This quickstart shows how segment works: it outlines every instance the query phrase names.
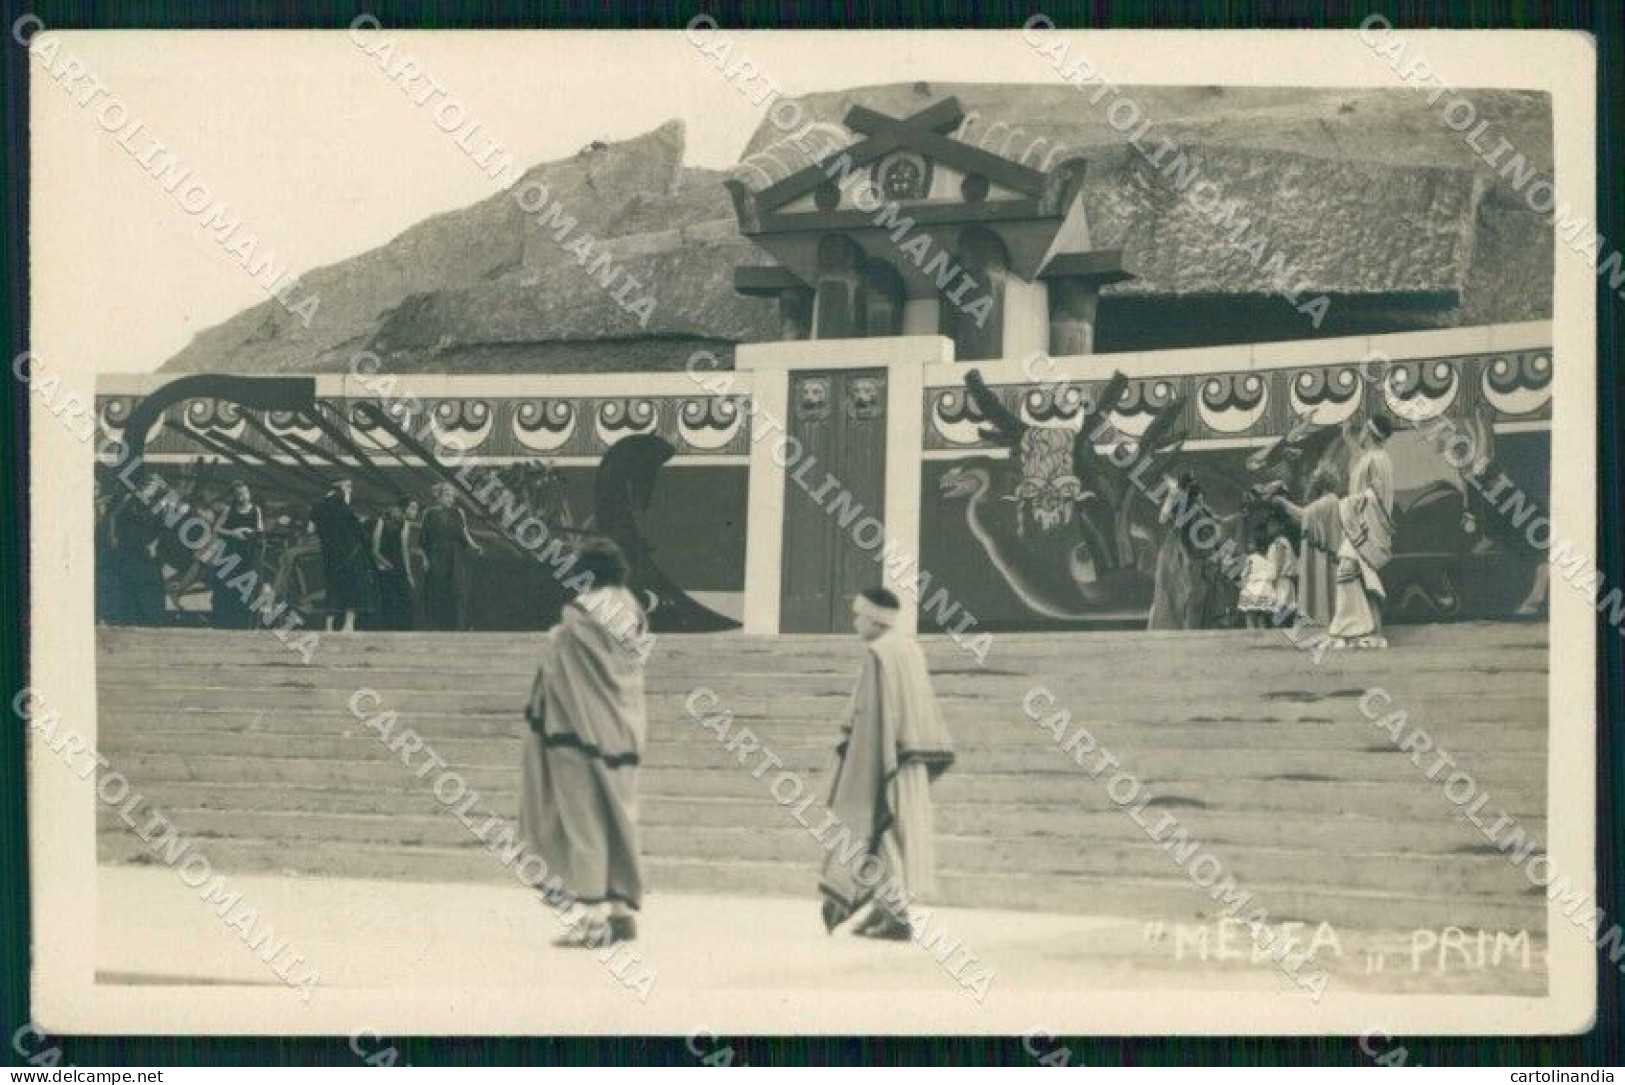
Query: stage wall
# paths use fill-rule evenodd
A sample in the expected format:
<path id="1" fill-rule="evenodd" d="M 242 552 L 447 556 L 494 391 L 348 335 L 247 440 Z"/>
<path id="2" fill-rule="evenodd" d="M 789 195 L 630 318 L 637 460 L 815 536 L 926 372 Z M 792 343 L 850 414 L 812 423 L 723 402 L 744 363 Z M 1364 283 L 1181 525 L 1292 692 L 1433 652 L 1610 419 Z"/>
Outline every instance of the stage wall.
<path id="1" fill-rule="evenodd" d="M 1086 496 L 1066 487 L 1080 453 L 1100 464 L 1115 443 L 1136 440 L 1162 408 L 1182 399 L 1175 427 L 1186 435 L 1174 469 L 1192 471 L 1218 513 L 1236 510 L 1247 487 L 1274 476 L 1298 488 L 1328 452 L 1312 435 L 1378 409 L 1402 422 L 1391 444 L 1398 492 L 1389 617 L 1398 622 L 1507 617 L 1541 607 L 1533 583 L 1542 555 L 1516 520 L 1492 506 L 1442 454 L 1406 426 L 1446 416 L 1476 438 L 1477 456 L 1508 477 L 1540 515 L 1548 496 L 1552 364 L 1549 325 L 1534 323 L 1387 336 L 1129 354 L 920 365 L 919 357 L 952 359 L 947 341 L 844 341 L 841 348 L 889 373 L 903 404 L 917 401 L 920 421 L 888 418 L 919 456 L 900 455 L 894 438 L 882 459 L 888 492 L 910 472 L 920 481 L 916 523 L 908 502 L 888 501 L 887 535 L 917 550 L 920 567 L 987 630 L 1143 626 L 1149 604 L 1156 550 L 1162 538 L 1150 477 L 1134 487 L 1115 479 Z M 776 373 L 737 371 L 721 393 L 685 373 L 572 376 L 439 377 L 325 376 L 314 378 L 318 403 L 347 426 L 348 447 L 295 417 L 206 398 L 176 402 L 149 435 L 146 461 L 203 508 L 223 500 L 230 479 L 248 478 L 274 526 L 271 565 L 301 609 L 321 610 L 320 557 L 303 527 L 310 501 L 340 469 L 357 480 L 357 510 L 376 516 L 402 491 L 423 496 L 442 476 L 357 408 L 362 402 L 394 404 L 396 417 L 449 469 L 504 472 L 529 508 L 558 529 L 608 531 L 630 551 L 661 629 L 716 629 L 736 627 L 753 605 L 746 569 L 782 559 L 783 522 L 749 527 L 752 486 L 784 490 L 787 473 L 761 453 L 784 429 L 751 414 L 776 402 L 793 418 L 798 405 L 766 392 L 768 380 L 788 381 L 798 368 L 793 361 Z M 473 628 L 534 630 L 556 620 L 558 594 L 543 566 L 504 541 L 498 525 L 473 520 L 486 554 L 474 567 Z M 117 441 L 136 404 L 176 377 L 104 377 L 96 408 L 103 441 Z M 1130 381 L 1106 428 L 1078 438 L 1079 402 L 1098 395 L 1115 371 Z M 167 619 L 185 624 L 208 621 L 207 586 L 197 581 L 174 594 Z M 996 435 L 965 384 L 974 369 L 1019 431 Z M 1311 424 L 1300 456 L 1258 457 L 1304 421 Z M 1123 543 L 1110 563 L 1080 546 L 1086 527 Z M 773 344 L 775 355 L 805 347 L 813 371 L 836 344 Z M 170 582 L 184 581 L 189 554 L 169 546 Z M 123 496 L 104 470 L 100 502 L 105 512 Z M 112 567 L 99 546 L 98 577 Z M 545 483 L 523 473 L 549 467 Z M 746 543 L 762 549 L 752 566 Z"/>

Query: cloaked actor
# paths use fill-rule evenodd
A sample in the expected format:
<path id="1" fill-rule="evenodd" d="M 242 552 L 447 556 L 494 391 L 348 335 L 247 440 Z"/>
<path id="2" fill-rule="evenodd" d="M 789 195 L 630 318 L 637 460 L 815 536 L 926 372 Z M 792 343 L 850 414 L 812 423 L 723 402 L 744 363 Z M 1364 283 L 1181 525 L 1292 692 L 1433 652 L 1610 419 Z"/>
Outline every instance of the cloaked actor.
<path id="1" fill-rule="evenodd" d="M 627 586 L 628 566 L 616 545 L 604 538 L 583 544 L 571 582 L 588 585 L 564 608 L 560 621 L 546 637 L 527 712 L 531 728 L 523 749 L 520 830 L 525 847 L 545 861 L 549 873 L 541 887 L 550 904 L 583 908 L 573 929 L 555 944 L 573 948 L 593 948 L 636 938 L 633 913 L 640 908 L 644 883 L 637 831 L 637 775 L 647 733 L 643 671 L 648 639 L 646 616 Z"/>
<path id="2" fill-rule="evenodd" d="M 850 702 L 828 802 L 830 812 L 852 839 L 867 843 L 857 854 L 831 849 L 820 882 L 823 922 L 830 933 L 867 905 L 869 912 L 854 934 L 898 941 L 913 937 L 906 905 L 935 894 L 935 861 L 930 783 L 953 763 L 952 744 L 936 703 L 924 656 L 916 641 L 896 627 L 901 613 L 899 599 L 890 591 L 877 588 L 864 591 L 853 602 L 853 625 L 867 646 L 862 671 Z"/>
<path id="3" fill-rule="evenodd" d="M 370 614 L 377 610 L 379 598 L 377 575 L 366 531 L 352 504 L 353 481 L 340 476 L 313 506 L 309 515 L 309 529 L 318 535 L 322 553 L 328 630 L 354 631 L 358 614 Z"/>
<path id="4" fill-rule="evenodd" d="M 1358 451 L 1350 471 L 1347 495 L 1339 499 L 1326 496 L 1304 509 L 1279 496 L 1275 501 L 1303 527 L 1305 533 L 1318 547 L 1336 554 L 1334 609 L 1328 632 L 1334 647 L 1386 648 L 1381 615 L 1387 593 L 1380 574 L 1392 557 L 1393 537 L 1394 464 L 1385 446 L 1393 432 L 1393 423 L 1384 415 L 1372 415 L 1361 428 L 1357 444 Z"/>

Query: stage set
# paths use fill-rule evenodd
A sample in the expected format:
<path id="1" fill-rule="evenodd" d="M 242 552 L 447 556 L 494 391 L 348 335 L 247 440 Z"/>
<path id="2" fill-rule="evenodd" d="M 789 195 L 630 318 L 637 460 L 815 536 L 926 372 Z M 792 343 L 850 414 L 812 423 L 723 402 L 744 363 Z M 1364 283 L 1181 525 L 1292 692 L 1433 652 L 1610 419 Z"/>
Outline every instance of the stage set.
<path id="1" fill-rule="evenodd" d="M 1280 921 L 1330 926 L 1347 940 L 1340 967 L 1362 989 L 1543 991 L 1545 898 L 1359 707 L 1367 688 L 1388 689 L 1531 834 L 1545 833 L 1546 654 L 1544 555 L 1424 434 L 1441 417 L 1474 438 L 1474 470 L 1504 474 L 1536 510 L 1547 505 L 1553 363 L 1546 320 L 1440 326 L 1478 281 L 1473 229 L 1495 213 L 1480 182 L 1439 169 L 1408 191 L 1412 216 L 1455 217 L 1464 229 L 1432 235 L 1429 266 L 1376 279 L 1317 266 L 1296 303 L 1324 294 L 1334 318 L 1319 337 L 1245 342 L 1222 320 L 1203 346 L 1200 313 L 1223 305 L 1222 290 L 1193 294 L 1172 349 L 1096 349 L 1154 339 L 1157 287 L 1179 253 L 1120 228 L 1148 205 L 1170 215 L 1178 194 L 1141 191 L 1122 160 L 1091 182 L 1092 162 L 1070 156 L 995 153 L 969 138 L 967 110 L 951 96 L 890 114 L 855 105 L 831 127 L 841 154 L 815 161 L 780 143 L 725 181 L 742 247 L 732 284 L 740 305 L 771 305 L 779 340 L 694 350 L 657 372 L 394 373 L 384 350 L 318 375 L 107 377 L 97 389 L 101 430 L 137 455 L 105 458 L 98 485 L 101 748 L 227 871 L 499 883 L 508 876 L 346 707 L 358 685 L 378 689 L 500 815 L 514 816 L 533 631 L 551 626 L 567 594 L 526 537 L 612 536 L 627 554 L 659 639 L 649 666 L 651 750 L 644 772 L 643 841 L 658 892 L 813 898 L 817 845 L 684 707 L 702 685 L 792 767 L 815 774 L 830 745 L 858 656 L 846 633 L 851 595 L 879 583 L 918 603 L 918 620 L 960 759 L 940 788 L 938 826 L 946 903 L 1114 916 L 1192 926 L 1181 936 L 1145 934 L 1129 956 L 1175 968 L 1229 968 L 1209 928 L 1221 909 L 1022 708 L 1035 686 L 1049 688 Z M 1385 572 L 1390 650 L 1311 655 L 1274 630 L 1244 631 L 1232 607 L 1189 629 L 1147 631 L 1165 525 L 1154 493 L 1163 478 L 1189 472 L 1216 514 L 1244 516 L 1251 490 L 1272 482 L 1294 498 L 1347 481 L 1345 430 L 1378 413 L 1394 420 L 1395 554 Z M 452 629 L 426 615 L 421 597 L 389 628 L 363 613 L 357 633 L 326 633 L 305 665 L 252 617 L 223 632 L 206 567 L 118 477 L 135 458 L 191 511 L 227 507 L 231 482 L 246 481 L 265 525 L 253 552 L 269 596 L 319 631 L 329 595 L 310 510 L 335 477 L 353 480 L 352 507 L 367 527 L 449 483 L 474 541 Z M 104 810 L 103 862 L 153 863 L 144 843 Z M 1216 277 L 1263 279 L 1244 253 L 1206 247 Z M 1427 938 L 1490 941 L 1496 952 L 1413 952 Z"/>

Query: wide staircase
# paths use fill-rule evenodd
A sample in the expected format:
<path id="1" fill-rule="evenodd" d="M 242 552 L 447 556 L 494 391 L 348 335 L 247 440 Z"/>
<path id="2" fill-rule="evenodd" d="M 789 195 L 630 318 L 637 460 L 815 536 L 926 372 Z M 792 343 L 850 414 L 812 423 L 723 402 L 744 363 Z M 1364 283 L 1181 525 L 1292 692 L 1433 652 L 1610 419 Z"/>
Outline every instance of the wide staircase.
<path id="1" fill-rule="evenodd" d="M 1504 811 L 1538 841 L 1545 841 L 1547 629 L 1543 624 L 1404 627 L 1388 652 L 1328 652 L 1320 664 L 1273 632 L 1025 634 L 997 635 L 984 666 L 945 638 L 925 638 L 936 688 L 959 752 L 956 767 L 935 788 L 941 896 L 949 904 L 1181 919 L 1212 917 L 1222 908 L 1113 798 L 1022 710 L 1025 696 L 1040 684 L 1119 761 L 1154 796 L 1141 819 L 1153 826 L 1169 813 L 1272 918 L 1376 929 L 1544 930 L 1544 898 L 1445 795 L 1442 784 L 1420 768 L 1359 710 L 1362 693 L 1378 686 L 1487 792 L 1486 825 Z M 349 711 L 352 693 L 367 686 L 464 779 L 486 812 L 516 817 L 523 704 L 533 673 L 535 634 L 327 634 L 309 665 L 267 632 L 102 630 L 99 642 L 99 749 L 222 870 L 451 881 L 511 879 L 488 849 L 433 796 L 418 753 L 409 768 Z M 650 739 L 641 779 L 642 842 L 652 892 L 810 896 L 822 848 L 773 795 L 757 754 L 745 764 L 684 708 L 691 691 L 703 686 L 821 796 L 829 753 L 860 655 L 851 637 L 755 638 L 728 634 L 661 637 L 648 668 Z M 105 808 L 100 816 L 102 862 L 157 862 L 149 847 Z"/>

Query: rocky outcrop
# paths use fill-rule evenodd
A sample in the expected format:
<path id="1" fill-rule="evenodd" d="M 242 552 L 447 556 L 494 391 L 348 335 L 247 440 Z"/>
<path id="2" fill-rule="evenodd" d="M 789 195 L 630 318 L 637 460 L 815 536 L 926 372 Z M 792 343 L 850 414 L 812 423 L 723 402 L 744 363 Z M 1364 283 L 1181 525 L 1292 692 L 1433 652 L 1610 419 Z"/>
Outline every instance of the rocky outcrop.
<path id="1" fill-rule="evenodd" d="M 1028 162 L 1075 152 L 1090 161 L 1084 192 L 1096 245 L 1120 247 L 1138 279 L 1108 288 L 1108 298 L 1260 297 L 1281 287 L 1399 304 L 1425 300 L 1427 323 L 1482 323 L 1549 316 L 1553 247 L 1551 227 L 1419 95 L 1405 89 L 1125 88 L 1154 126 L 1144 141 L 1172 140 L 1224 207 L 1216 211 L 1194 202 L 1108 124 L 1103 110 L 1065 85 L 908 84 L 811 95 L 801 100 L 807 116 L 836 128 L 853 103 L 902 117 L 952 94 L 968 112 L 961 139 Z M 731 172 L 685 167 L 682 124 L 674 121 L 638 138 L 532 168 L 518 184 L 540 183 L 560 215 L 539 223 L 509 191 L 425 221 L 375 250 L 305 275 L 300 293 L 321 298 L 311 328 L 270 300 L 202 333 L 164 368 L 255 373 L 341 371 L 357 350 L 372 350 L 403 371 L 487 372 L 677 369 L 691 350 L 773 338 L 778 324 L 772 304 L 734 293 L 733 267 L 770 260 L 739 234 L 722 180 Z M 1550 100 L 1530 91 L 1466 91 L 1489 128 L 1484 143 L 1506 138 L 1541 176 L 1551 169 Z M 784 136 L 765 122 L 747 146 L 747 157 Z"/>
<path id="2" fill-rule="evenodd" d="M 968 119 L 959 137 L 991 151 L 1031 162 L 1062 146 L 1088 157 L 1102 149 L 1124 148 L 1127 138 L 1108 123 L 1106 109 L 1119 97 L 1136 102 L 1141 116 L 1128 132 L 1152 125 L 1143 142 L 1155 147 L 1165 138 L 1179 145 L 1275 151 L 1384 166 L 1433 166 L 1471 169 L 1491 177 L 1494 173 L 1459 132 L 1447 127 L 1436 105 L 1430 106 L 1426 95 L 1404 88 L 1122 87 L 1119 94 L 1090 104 L 1093 87 L 1081 92 L 1056 76 L 1053 84 L 912 83 L 814 94 L 798 99 L 808 121 L 837 124 L 856 103 L 890 115 L 905 116 L 949 95 L 960 100 Z M 1453 94 L 1474 104 L 1475 116 L 1489 125 L 1480 143 L 1487 150 L 1503 137 L 1540 173 L 1550 174 L 1552 137 L 1550 97 L 1537 91 L 1465 90 Z M 742 159 L 784 137 L 779 128 L 765 122 L 754 134 Z M 1034 56 L 1037 73 L 1049 71 L 1044 59 Z"/>
<path id="3" fill-rule="evenodd" d="M 164 368 L 189 371 L 312 372 L 344 370 L 355 351 L 372 350 L 402 369 L 462 369 L 470 352 L 482 358 L 556 356 L 559 350 L 512 350 L 578 342 L 629 340 L 723 342 L 770 337 L 772 306 L 735 297 L 731 278 L 735 264 L 762 259 L 732 230 L 728 199 L 716 171 L 683 167 L 683 126 L 675 121 L 637 139 L 590 148 L 570 159 L 534 167 L 508 191 L 421 223 L 380 248 L 304 276 L 301 292 L 321 299 L 311 328 L 270 300 L 201 334 Z M 652 296 L 654 307 L 644 320 L 615 297 L 627 276 L 644 285 L 628 297 Z M 686 354 L 639 349 L 636 356 L 679 366 Z M 523 190 L 530 207 L 558 208 L 561 218 L 528 213 L 515 195 Z M 598 350 L 594 367 L 612 367 Z M 617 274 L 610 288 L 603 284 L 611 269 Z"/>
<path id="4" fill-rule="evenodd" d="M 1137 278 L 1111 288 L 1112 295 L 1193 295 L 1260 294 L 1285 288 L 1329 295 L 1445 294 L 1455 299 L 1464 287 L 1473 251 L 1475 219 L 1485 183 L 1469 170 L 1447 167 L 1390 166 L 1326 159 L 1277 150 L 1252 150 L 1187 144 L 1180 150 L 1191 174 L 1155 167 L 1142 155 L 1113 148 L 1092 158 L 1083 194 L 1096 247 L 1120 247 Z M 1176 176 L 1197 177 L 1179 187 Z"/>

